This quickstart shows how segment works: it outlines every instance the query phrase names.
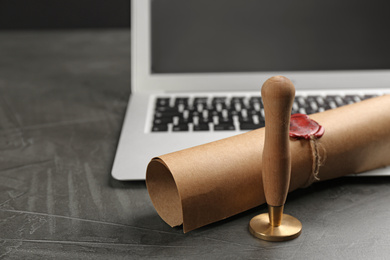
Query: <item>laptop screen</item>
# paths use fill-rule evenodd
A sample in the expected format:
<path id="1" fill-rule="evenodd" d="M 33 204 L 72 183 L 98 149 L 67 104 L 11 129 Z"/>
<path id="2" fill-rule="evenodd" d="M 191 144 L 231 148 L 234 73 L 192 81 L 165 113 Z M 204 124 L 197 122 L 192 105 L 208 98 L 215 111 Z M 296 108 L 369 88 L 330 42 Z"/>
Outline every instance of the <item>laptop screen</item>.
<path id="1" fill-rule="evenodd" d="M 388 30 L 390 23 L 390 2 L 374 0 L 370 1 L 333 0 L 327 1 L 313 0 L 301 1 L 281 0 L 275 1 L 233 0 L 152 0 L 152 72 L 157 74 L 170 73 L 239 72 L 285 71 L 390 69 L 390 34 Z"/>

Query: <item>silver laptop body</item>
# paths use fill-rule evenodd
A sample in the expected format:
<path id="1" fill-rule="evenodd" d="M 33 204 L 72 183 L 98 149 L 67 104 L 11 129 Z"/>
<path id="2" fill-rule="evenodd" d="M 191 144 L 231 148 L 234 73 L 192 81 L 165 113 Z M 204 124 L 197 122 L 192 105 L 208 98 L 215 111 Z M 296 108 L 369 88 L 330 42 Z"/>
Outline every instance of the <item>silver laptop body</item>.
<path id="1" fill-rule="evenodd" d="M 187 97 L 192 100 L 197 97 L 206 97 L 210 98 L 222 96 L 228 98 L 243 97 L 247 100 L 251 97 L 260 95 L 260 88 L 264 81 L 273 75 L 284 75 L 292 80 L 297 90 L 297 96 L 357 95 L 361 97 L 367 94 L 379 95 L 390 92 L 390 67 L 385 64 L 375 67 L 352 69 L 341 68 L 333 69 L 327 67 L 316 69 L 298 68 L 277 70 L 277 66 L 270 71 L 266 69 L 258 70 L 254 67 L 241 69 L 229 66 L 226 72 L 217 64 L 216 69 L 210 68 L 203 70 L 199 65 L 201 58 L 196 65 L 191 63 L 197 56 L 196 52 L 186 49 L 194 59 L 187 60 L 184 66 L 163 62 L 167 60 L 180 61 L 180 57 L 174 58 L 173 53 L 180 50 L 179 46 L 170 54 L 166 50 L 170 45 L 169 38 L 174 36 L 169 23 L 182 26 L 181 30 L 191 37 L 191 28 L 199 34 L 199 28 L 186 27 L 188 21 L 181 23 L 179 19 L 193 19 L 198 14 L 203 24 L 209 23 L 213 13 L 223 12 L 225 16 L 220 23 L 228 23 L 231 29 L 237 24 L 227 19 L 236 17 L 229 12 L 247 11 L 240 17 L 257 17 L 256 13 L 268 13 L 270 8 L 280 8 L 280 6 L 267 6 L 270 1 L 259 1 L 253 8 L 249 4 L 257 1 L 220 0 L 206 1 L 195 0 L 189 1 L 167 0 L 132 0 L 131 45 L 131 94 L 112 170 L 112 176 L 119 180 L 144 180 L 147 165 L 151 158 L 171 152 L 235 135 L 246 131 L 238 128 L 224 131 L 216 131 L 211 128 L 209 131 L 172 131 L 171 127 L 165 132 L 152 132 L 155 106 L 157 98 L 169 98 L 171 105 L 175 98 Z M 247 42 L 246 37 L 252 33 L 257 35 L 255 40 L 261 40 L 262 31 L 247 32 L 250 28 L 241 25 L 241 29 L 235 29 L 241 42 Z M 389 167 L 368 173 L 378 175 L 389 175 Z M 153 31 L 153 27 L 169 28 L 169 33 Z M 289 40 L 300 35 L 285 35 L 285 45 L 289 45 Z M 279 20 L 283 17 L 294 17 L 294 15 L 281 13 L 279 17 L 275 16 L 275 20 Z M 162 57 L 161 65 L 155 65 L 154 55 Z M 160 49 L 152 44 L 165 44 L 165 49 Z M 238 46 L 234 52 L 240 52 L 247 48 Z M 327 39 L 334 44 L 338 39 Z M 169 64 L 170 68 L 165 70 L 164 64 Z M 289 5 L 286 0 L 279 4 Z M 283 11 L 288 13 L 291 6 Z M 374 41 L 381 39 L 371 39 L 367 42 Z M 157 14 L 161 18 L 152 18 Z M 325 6 L 326 3 L 315 1 Z M 243 68 L 247 65 L 241 61 Z M 289 25 L 288 19 L 284 24 Z M 332 18 L 331 12 L 328 19 Z"/>

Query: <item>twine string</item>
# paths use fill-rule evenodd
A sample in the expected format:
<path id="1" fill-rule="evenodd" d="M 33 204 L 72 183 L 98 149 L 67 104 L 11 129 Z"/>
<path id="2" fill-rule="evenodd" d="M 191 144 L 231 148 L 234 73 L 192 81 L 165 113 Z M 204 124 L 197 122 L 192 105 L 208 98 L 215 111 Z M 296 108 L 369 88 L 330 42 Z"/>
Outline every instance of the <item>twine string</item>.
<path id="1" fill-rule="evenodd" d="M 324 148 L 324 158 L 322 158 L 319 151 L 320 145 L 318 142 L 318 138 L 311 134 L 310 138 L 310 142 L 312 157 L 312 171 L 307 181 L 304 186 L 304 188 L 309 186 L 316 181 L 319 181 L 320 179 L 318 176 L 320 167 L 322 166 L 325 160 L 326 154 Z"/>

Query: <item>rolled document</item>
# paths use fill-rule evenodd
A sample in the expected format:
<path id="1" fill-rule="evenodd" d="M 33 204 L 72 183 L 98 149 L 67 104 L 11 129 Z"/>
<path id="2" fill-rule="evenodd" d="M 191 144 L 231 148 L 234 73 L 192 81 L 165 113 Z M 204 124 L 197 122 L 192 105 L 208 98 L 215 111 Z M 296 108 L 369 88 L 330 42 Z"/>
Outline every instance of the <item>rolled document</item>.
<path id="1" fill-rule="evenodd" d="M 161 218 L 172 227 L 183 224 L 183 231 L 187 232 L 203 226 L 229 217 L 265 203 L 262 179 L 262 154 L 264 142 L 264 127 L 243 134 L 153 158 L 148 166 L 146 176 L 146 183 L 151 200 Z M 358 173 L 390 165 L 390 94 L 309 116 L 325 128 L 325 133 L 320 139 L 316 140 L 319 155 L 322 159 L 318 174 L 319 180 L 327 180 L 354 173 Z M 309 140 L 290 138 L 291 160 L 291 179 L 289 191 L 304 187 L 313 176 L 313 151 Z"/>

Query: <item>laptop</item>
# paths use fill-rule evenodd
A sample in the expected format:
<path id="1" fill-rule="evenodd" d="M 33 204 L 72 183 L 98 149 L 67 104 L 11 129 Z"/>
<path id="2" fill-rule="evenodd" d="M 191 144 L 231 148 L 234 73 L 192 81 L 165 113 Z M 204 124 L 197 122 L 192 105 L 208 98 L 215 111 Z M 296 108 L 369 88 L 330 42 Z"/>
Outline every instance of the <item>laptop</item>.
<path id="1" fill-rule="evenodd" d="M 261 126 L 264 122 L 260 92 L 263 82 L 273 75 L 283 75 L 292 80 L 297 90 L 293 110 L 308 114 L 322 111 L 390 92 L 390 34 L 386 33 L 390 18 L 387 13 L 390 4 L 385 1 L 373 1 L 369 3 L 352 1 L 326 1 L 314 0 L 309 2 L 284 0 L 280 1 L 218 0 L 132 0 L 131 45 L 131 94 L 112 170 L 112 176 L 119 180 L 144 180 L 147 166 L 151 158 L 168 153 L 242 133 Z M 374 175 L 389 175 L 389 167 L 366 173 Z"/>

